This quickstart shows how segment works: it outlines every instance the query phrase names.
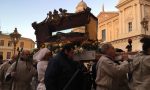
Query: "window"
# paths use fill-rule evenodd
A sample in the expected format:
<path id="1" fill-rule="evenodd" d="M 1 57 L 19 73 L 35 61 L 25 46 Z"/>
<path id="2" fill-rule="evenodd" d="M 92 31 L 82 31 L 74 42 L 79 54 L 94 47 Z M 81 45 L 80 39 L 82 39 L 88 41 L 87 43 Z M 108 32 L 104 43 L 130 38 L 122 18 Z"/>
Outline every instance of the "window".
<path id="1" fill-rule="evenodd" d="M 10 59 L 11 55 L 11 52 L 7 52 L 7 59 Z"/>
<path id="2" fill-rule="evenodd" d="M 11 47 L 12 46 L 12 42 L 10 41 L 8 41 L 8 47 Z"/>
<path id="3" fill-rule="evenodd" d="M 20 47 L 24 47 L 24 42 L 20 42 Z"/>
<path id="4" fill-rule="evenodd" d="M 106 30 L 104 30 L 106 29 L 102 30 L 102 41 L 105 41 L 106 39 Z"/>
<path id="5" fill-rule="evenodd" d="M 4 40 L 0 40 L 0 46 L 4 46 Z"/>
<path id="6" fill-rule="evenodd" d="M 132 30 L 132 22 L 129 22 L 128 25 L 128 31 L 131 32 Z"/>

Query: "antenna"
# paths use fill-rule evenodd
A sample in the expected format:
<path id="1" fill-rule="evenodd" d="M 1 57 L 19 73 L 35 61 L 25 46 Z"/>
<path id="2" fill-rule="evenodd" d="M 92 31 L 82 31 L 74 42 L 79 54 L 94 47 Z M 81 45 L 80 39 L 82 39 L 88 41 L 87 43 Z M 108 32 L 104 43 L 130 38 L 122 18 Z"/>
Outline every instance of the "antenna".
<path id="1" fill-rule="evenodd" d="M 105 12 L 104 7 L 104 3 L 102 6 L 102 12 Z"/>
<path id="2" fill-rule="evenodd" d="M 1 25 L 1 19 L 0 22 L 0 30 L 1 32 L 1 27 L 2 23 Z"/>

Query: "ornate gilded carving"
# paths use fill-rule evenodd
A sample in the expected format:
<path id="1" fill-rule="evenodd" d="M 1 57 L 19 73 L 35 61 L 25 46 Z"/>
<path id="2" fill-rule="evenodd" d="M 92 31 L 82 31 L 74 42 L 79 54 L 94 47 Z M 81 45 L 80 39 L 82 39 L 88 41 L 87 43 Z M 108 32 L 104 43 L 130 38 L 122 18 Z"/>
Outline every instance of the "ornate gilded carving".
<path id="1" fill-rule="evenodd" d="M 59 10 L 60 12 L 60 16 L 63 17 L 67 16 L 67 10 L 65 9 L 60 8 Z"/>
<path id="2" fill-rule="evenodd" d="M 49 11 L 49 14 L 48 12 L 47 17 L 45 21 L 51 24 L 52 25 L 59 25 L 61 22 L 61 20 L 67 17 L 73 15 L 71 13 L 67 13 L 67 10 L 65 9 L 60 8 L 58 12 L 55 8 L 53 12 Z M 92 9 L 88 7 L 82 12 L 90 12 L 91 10 Z"/>
<path id="3" fill-rule="evenodd" d="M 52 18 L 53 16 L 53 22 L 51 23 L 56 24 L 58 25 L 60 21 L 60 15 L 59 15 L 57 10 L 54 10 L 53 13 Z"/>
<path id="4" fill-rule="evenodd" d="M 47 13 L 48 17 L 48 21 L 51 22 L 53 18 L 52 13 L 50 10 L 48 14 Z"/>
<path id="5" fill-rule="evenodd" d="M 60 8 L 59 11 L 59 13 L 55 8 L 52 14 L 51 10 L 47 15 L 47 21 L 46 19 L 47 22 L 52 24 L 57 25 L 60 23 L 62 17 L 66 17 L 67 15 L 67 10 L 65 9 Z"/>

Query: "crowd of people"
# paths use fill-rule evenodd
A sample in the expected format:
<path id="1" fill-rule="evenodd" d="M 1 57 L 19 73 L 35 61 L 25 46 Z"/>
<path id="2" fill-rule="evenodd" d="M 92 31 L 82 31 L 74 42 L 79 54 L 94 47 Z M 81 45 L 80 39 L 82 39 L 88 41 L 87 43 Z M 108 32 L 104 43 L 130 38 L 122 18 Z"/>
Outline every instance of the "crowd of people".
<path id="1" fill-rule="evenodd" d="M 3 56 L 0 56 L 1 61 L 0 64 L 0 90 L 149 90 L 150 86 L 150 39 L 149 37 L 145 37 L 140 40 L 143 44 L 141 52 L 137 52 L 134 56 L 135 57 L 129 58 L 129 57 L 128 53 L 124 52 L 120 52 L 116 54 L 117 51 L 115 49 L 110 43 L 106 43 L 101 46 L 100 54 L 100 58 L 96 58 L 95 62 L 91 67 L 87 67 L 85 66 L 83 61 L 75 61 L 73 57 L 74 57 L 74 47 L 72 44 L 68 44 L 64 45 L 60 52 L 54 56 L 52 52 L 47 48 L 43 48 L 38 51 L 34 54 L 27 50 L 23 50 L 20 54 L 16 55 L 13 55 L 11 59 L 6 61 L 2 63 Z"/>

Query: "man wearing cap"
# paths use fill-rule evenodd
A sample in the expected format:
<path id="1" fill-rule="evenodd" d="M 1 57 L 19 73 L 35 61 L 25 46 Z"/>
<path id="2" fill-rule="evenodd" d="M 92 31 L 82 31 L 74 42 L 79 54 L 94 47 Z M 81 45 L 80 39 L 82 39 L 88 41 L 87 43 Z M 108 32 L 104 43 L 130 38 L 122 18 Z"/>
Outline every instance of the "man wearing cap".
<path id="1" fill-rule="evenodd" d="M 9 60 L 2 64 L 0 68 L 0 82 L 1 86 L 0 84 L 1 90 L 9 90 L 11 85 L 11 81 L 7 82 L 5 80 L 5 75 L 7 71 L 8 68 L 16 61 L 17 57 L 17 55 L 13 55 L 11 60 Z"/>
<path id="2" fill-rule="evenodd" d="M 34 66 L 33 68 L 33 66 L 30 55 L 30 51 L 26 50 L 25 50 L 21 53 L 20 58 L 19 62 L 18 60 L 17 68 L 16 66 L 16 63 L 13 63 L 8 69 L 6 75 L 6 80 L 10 80 L 8 79 L 11 78 L 13 79 L 12 87 L 11 90 L 32 90 L 31 87 L 31 85 L 32 77 L 37 74 L 37 72 L 35 68 Z M 16 69 L 15 70 L 15 66 L 16 68 Z"/>

